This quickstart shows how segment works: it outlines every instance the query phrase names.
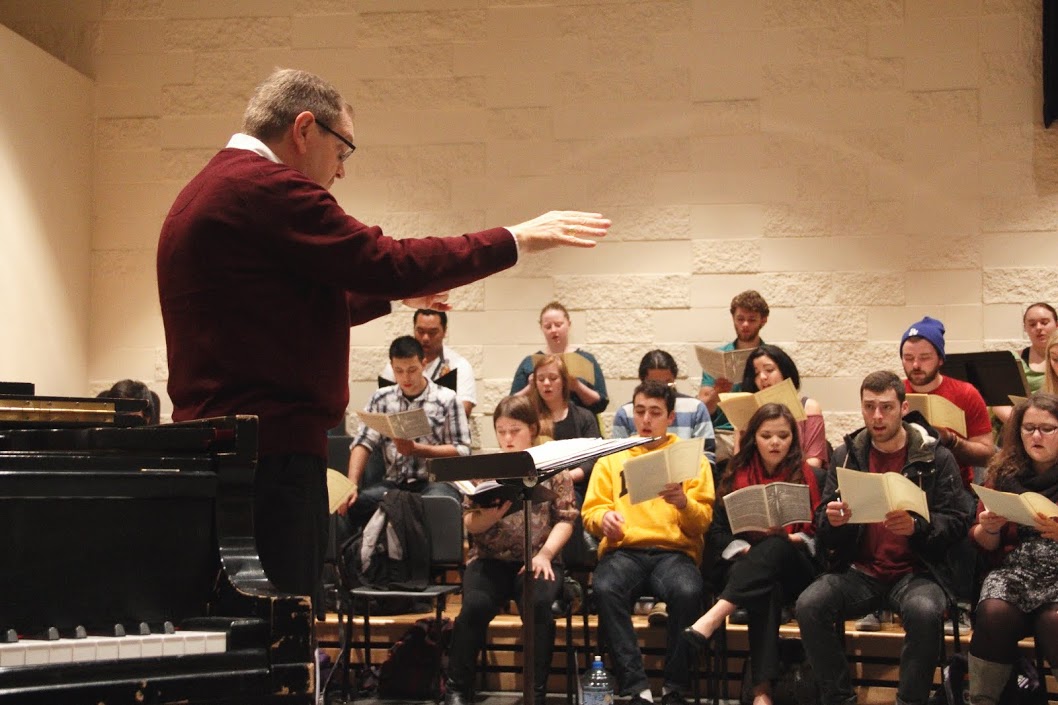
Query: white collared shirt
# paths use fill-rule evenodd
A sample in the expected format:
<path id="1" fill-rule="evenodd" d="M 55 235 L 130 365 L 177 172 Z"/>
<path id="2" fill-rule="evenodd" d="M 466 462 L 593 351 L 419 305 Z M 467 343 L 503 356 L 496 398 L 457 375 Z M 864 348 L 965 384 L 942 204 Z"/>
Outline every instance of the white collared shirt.
<path id="1" fill-rule="evenodd" d="M 257 138 L 247 134 L 241 133 L 236 133 L 230 139 L 225 148 L 241 149 L 253 152 L 275 163 L 282 163 L 275 153 L 264 143 Z"/>

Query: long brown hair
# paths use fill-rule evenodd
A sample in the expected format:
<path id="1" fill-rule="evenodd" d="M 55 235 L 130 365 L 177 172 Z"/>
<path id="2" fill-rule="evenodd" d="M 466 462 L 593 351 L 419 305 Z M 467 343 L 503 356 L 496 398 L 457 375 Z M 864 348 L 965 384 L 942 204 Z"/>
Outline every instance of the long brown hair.
<path id="1" fill-rule="evenodd" d="M 739 451 L 729 462 L 720 480 L 717 496 L 721 498 L 732 490 L 735 474 L 741 469 L 750 465 L 759 452 L 756 442 L 756 433 L 765 422 L 776 419 L 785 419 L 791 430 L 791 446 L 786 456 L 776 469 L 776 473 L 790 472 L 789 482 L 804 483 L 803 466 L 803 456 L 797 424 L 792 414 L 784 404 L 768 403 L 760 407 L 751 417 L 745 430 L 741 433 Z"/>
<path id="2" fill-rule="evenodd" d="M 551 354 L 545 354 L 537 360 L 533 368 L 533 383 L 529 395 L 540 419 L 540 433 L 554 438 L 554 421 L 550 410 L 539 393 L 536 380 L 536 373 L 541 367 L 552 364 L 557 365 L 562 385 L 562 397 L 567 407 L 571 404 L 571 388 L 573 381 L 561 355 Z"/>
<path id="3" fill-rule="evenodd" d="M 1021 433 L 1021 425 L 1028 408 L 1036 408 L 1048 413 L 1058 420 L 1058 395 L 1045 392 L 1039 392 L 1015 407 L 1003 430 L 1003 443 L 1000 452 L 989 461 L 986 481 L 993 487 L 999 487 L 1002 481 L 1033 470 L 1033 461 L 1025 451 L 1024 438 Z"/>

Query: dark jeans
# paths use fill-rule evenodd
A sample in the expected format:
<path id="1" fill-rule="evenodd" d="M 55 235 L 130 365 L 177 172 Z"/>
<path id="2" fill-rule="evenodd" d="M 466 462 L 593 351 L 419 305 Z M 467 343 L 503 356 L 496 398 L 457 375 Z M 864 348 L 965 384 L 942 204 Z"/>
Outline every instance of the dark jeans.
<path id="1" fill-rule="evenodd" d="M 519 574 L 523 563 L 479 558 L 468 564 L 464 572 L 462 586 L 462 608 L 454 623 L 449 652 L 448 677 L 454 689 L 464 694 L 470 691 L 475 669 L 476 657 L 485 643 L 488 626 L 506 601 L 514 599 L 521 603 L 525 576 Z M 551 605 L 557 597 L 563 583 L 562 565 L 552 563 L 555 580 L 533 579 L 534 648 L 534 685 L 538 691 L 544 692 L 552 659 L 556 629 Z"/>
<path id="2" fill-rule="evenodd" d="M 840 573 L 824 573 L 804 590 L 797 602 L 796 609 L 803 645 L 821 688 L 824 705 L 856 701 L 843 646 L 835 629 L 839 621 L 857 618 L 879 609 L 891 609 L 899 613 L 906 633 L 900 658 L 899 681 L 896 702 L 908 705 L 924 705 L 927 701 L 940 654 L 943 634 L 943 617 L 948 601 L 941 586 L 926 574 L 908 574 L 890 586 L 852 568 Z"/>
<path id="3" fill-rule="evenodd" d="M 328 505 L 326 479 L 326 462 L 324 458 L 308 455 L 279 455 L 260 458 L 254 477 L 254 531 L 257 548 L 266 575 L 277 589 L 292 594 L 317 596 L 328 535 Z"/>
<path id="4" fill-rule="evenodd" d="M 379 483 L 365 488 L 358 493 L 357 499 L 349 510 L 348 515 L 349 524 L 354 528 L 365 526 L 378 507 L 384 494 L 392 489 L 398 489 L 417 492 L 425 496 L 451 496 L 462 504 L 463 497 L 459 490 L 449 483 L 445 482 L 431 482 L 425 481 L 410 483 L 398 483 L 388 480 L 384 480 Z"/>
<path id="5" fill-rule="evenodd" d="M 690 647 L 679 635 L 696 620 L 702 609 L 702 579 L 700 569 L 688 555 L 678 551 L 619 549 L 604 554 L 594 572 L 593 585 L 603 637 L 612 657 L 614 671 L 623 695 L 635 695 L 649 686 L 631 617 L 634 602 L 640 595 L 649 594 L 666 603 L 668 613 L 666 642 L 665 685 L 685 693 L 690 685 L 689 670 Z"/>
<path id="6" fill-rule="evenodd" d="M 735 560 L 729 572 L 729 577 L 720 597 L 746 609 L 749 613 L 748 636 L 752 666 L 752 681 L 754 686 L 774 681 L 780 674 L 779 633 L 782 607 L 794 601 L 815 577 L 816 571 L 805 550 L 784 537 L 769 537 L 752 546 L 748 553 Z"/>

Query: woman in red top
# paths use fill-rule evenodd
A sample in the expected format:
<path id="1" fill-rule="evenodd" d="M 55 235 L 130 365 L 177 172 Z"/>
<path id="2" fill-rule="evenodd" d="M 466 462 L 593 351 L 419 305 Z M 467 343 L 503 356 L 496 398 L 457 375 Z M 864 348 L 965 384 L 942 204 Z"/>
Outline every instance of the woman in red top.
<path id="1" fill-rule="evenodd" d="M 733 535 L 726 505 L 722 498 L 718 503 L 710 533 L 710 543 L 731 566 L 726 584 L 715 604 L 684 632 L 684 638 L 697 648 L 704 648 L 713 634 L 736 609 L 743 606 L 749 613 L 748 625 L 754 705 L 771 705 L 771 685 L 779 674 L 779 631 L 782 607 L 794 601 L 817 574 L 812 523 L 775 527 L 763 532 L 749 531 Z M 751 418 L 742 436 L 740 448 L 720 479 L 717 495 L 724 498 L 732 492 L 749 486 L 781 482 L 807 485 L 813 513 L 820 500 L 820 492 L 811 466 L 805 461 L 798 435 L 798 427 L 790 411 L 783 405 L 771 403 L 762 406 Z"/>

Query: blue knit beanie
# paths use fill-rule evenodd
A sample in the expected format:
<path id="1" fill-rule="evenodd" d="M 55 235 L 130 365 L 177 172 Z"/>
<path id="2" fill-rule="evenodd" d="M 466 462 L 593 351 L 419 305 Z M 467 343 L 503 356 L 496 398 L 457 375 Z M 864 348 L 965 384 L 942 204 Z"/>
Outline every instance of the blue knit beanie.
<path id="1" fill-rule="evenodd" d="M 936 319 L 927 316 L 913 324 L 902 334 L 900 345 L 901 355 L 905 342 L 911 337 L 920 337 L 932 343 L 942 361 L 945 357 L 945 328 L 942 322 Z"/>

